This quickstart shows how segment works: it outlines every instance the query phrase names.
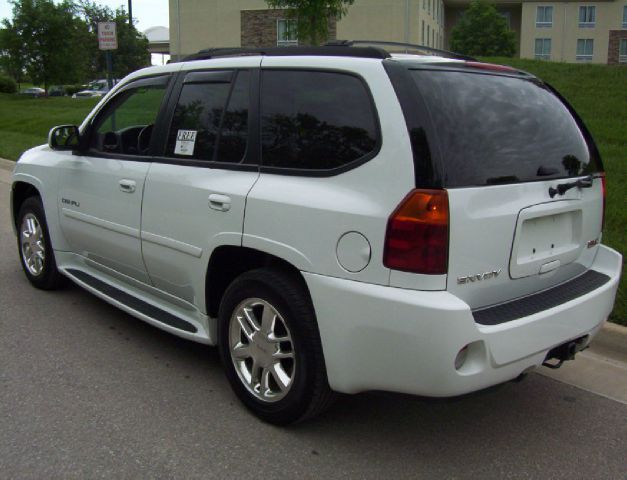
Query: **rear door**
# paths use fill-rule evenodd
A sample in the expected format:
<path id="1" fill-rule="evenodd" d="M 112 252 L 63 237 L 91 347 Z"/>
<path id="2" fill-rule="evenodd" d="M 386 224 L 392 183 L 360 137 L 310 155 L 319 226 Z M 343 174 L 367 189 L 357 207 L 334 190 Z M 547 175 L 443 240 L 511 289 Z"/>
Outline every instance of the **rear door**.
<path id="1" fill-rule="evenodd" d="M 597 151 L 585 128 L 573 112 L 549 87 L 530 76 L 468 69 L 434 68 L 411 69 L 411 75 L 422 96 L 434 130 L 433 152 L 442 185 L 448 190 L 450 210 L 450 231 L 447 288 L 475 308 L 505 301 L 551 287 L 583 273 L 592 263 L 601 234 L 603 201 L 602 170 Z"/>
<path id="2" fill-rule="evenodd" d="M 217 245 L 241 246 L 244 212 L 246 197 L 259 175 L 257 161 L 258 150 L 249 139 L 251 120 L 255 114 L 253 97 L 256 93 L 255 85 L 258 81 L 259 58 L 245 57 L 212 61 L 213 69 L 181 73 L 178 86 L 171 98 L 169 108 L 173 115 L 163 132 L 163 153 L 152 165 L 146 180 L 143 203 L 141 237 L 144 262 L 154 286 L 203 309 L 205 300 L 205 280 L 209 258 Z"/>

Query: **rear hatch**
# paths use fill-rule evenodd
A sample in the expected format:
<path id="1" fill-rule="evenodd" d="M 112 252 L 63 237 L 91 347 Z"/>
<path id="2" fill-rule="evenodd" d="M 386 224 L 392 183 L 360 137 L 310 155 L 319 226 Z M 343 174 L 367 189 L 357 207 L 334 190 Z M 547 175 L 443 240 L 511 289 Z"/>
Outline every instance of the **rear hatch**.
<path id="1" fill-rule="evenodd" d="M 435 182 L 448 191 L 450 215 L 447 290 L 466 301 L 474 309 L 503 302 L 546 289 L 582 274 L 592 263 L 601 235 L 604 197 L 602 167 L 596 147 L 582 122 L 567 103 L 548 86 L 534 77 L 524 73 L 481 64 L 464 63 L 455 65 L 421 65 L 408 69 L 419 93 L 419 103 L 429 121 L 426 129 Z"/>

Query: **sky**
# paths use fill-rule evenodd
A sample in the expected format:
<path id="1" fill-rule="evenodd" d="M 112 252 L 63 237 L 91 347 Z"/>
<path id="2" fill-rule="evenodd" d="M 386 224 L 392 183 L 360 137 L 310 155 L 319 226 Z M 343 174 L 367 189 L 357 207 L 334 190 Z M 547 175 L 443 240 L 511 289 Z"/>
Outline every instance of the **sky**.
<path id="1" fill-rule="evenodd" d="M 135 20 L 137 29 L 143 31 L 154 26 L 169 26 L 168 9 L 168 0 L 132 0 L 133 16 Z M 96 0 L 96 3 L 108 6 L 114 9 L 121 6 L 128 10 L 128 0 Z M 8 0 L 0 0 L 0 19 L 11 17 L 12 8 Z"/>

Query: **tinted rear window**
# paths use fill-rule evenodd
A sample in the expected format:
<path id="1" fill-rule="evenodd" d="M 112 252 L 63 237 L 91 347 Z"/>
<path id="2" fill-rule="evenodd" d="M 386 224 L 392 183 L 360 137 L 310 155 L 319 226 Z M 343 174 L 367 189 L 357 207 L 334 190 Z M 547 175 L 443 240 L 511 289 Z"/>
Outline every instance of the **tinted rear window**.
<path id="1" fill-rule="evenodd" d="M 503 76 L 445 71 L 414 70 L 410 72 L 424 97 L 435 128 L 442 165 L 444 186 L 452 187 L 523 182 L 583 175 L 599 171 L 599 161 L 592 158 L 581 130 L 566 106 L 545 86 L 539 82 Z"/>

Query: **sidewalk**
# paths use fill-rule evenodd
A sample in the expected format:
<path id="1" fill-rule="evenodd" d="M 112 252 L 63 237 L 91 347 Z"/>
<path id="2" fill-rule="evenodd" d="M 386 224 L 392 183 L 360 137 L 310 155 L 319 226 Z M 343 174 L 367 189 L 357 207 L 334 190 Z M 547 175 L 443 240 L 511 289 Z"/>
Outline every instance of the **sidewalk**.
<path id="1" fill-rule="evenodd" d="M 623 403 L 627 405 L 627 328 L 613 323 L 606 323 L 602 329 L 592 342 L 590 348 L 578 354 L 574 361 L 565 362 L 560 369 L 554 370 L 542 367 L 538 369 L 537 373 Z"/>
<path id="2" fill-rule="evenodd" d="M 11 174 L 16 162 L 0 158 L 0 182 L 10 184 Z"/>
<path id="3" fill-rule="evenodd" d="M 536 370 L 537 373 L 600 395 L 627 404 L 627 327 L 607 322 L 592 343 L 590 348 L 578 354 L 576 360 L 564 363 L 562 367 L 557 370 L 541 367 Z M 10 184 L 11 175 L 15 162 L 0 158 L 0 182 Z"/>

